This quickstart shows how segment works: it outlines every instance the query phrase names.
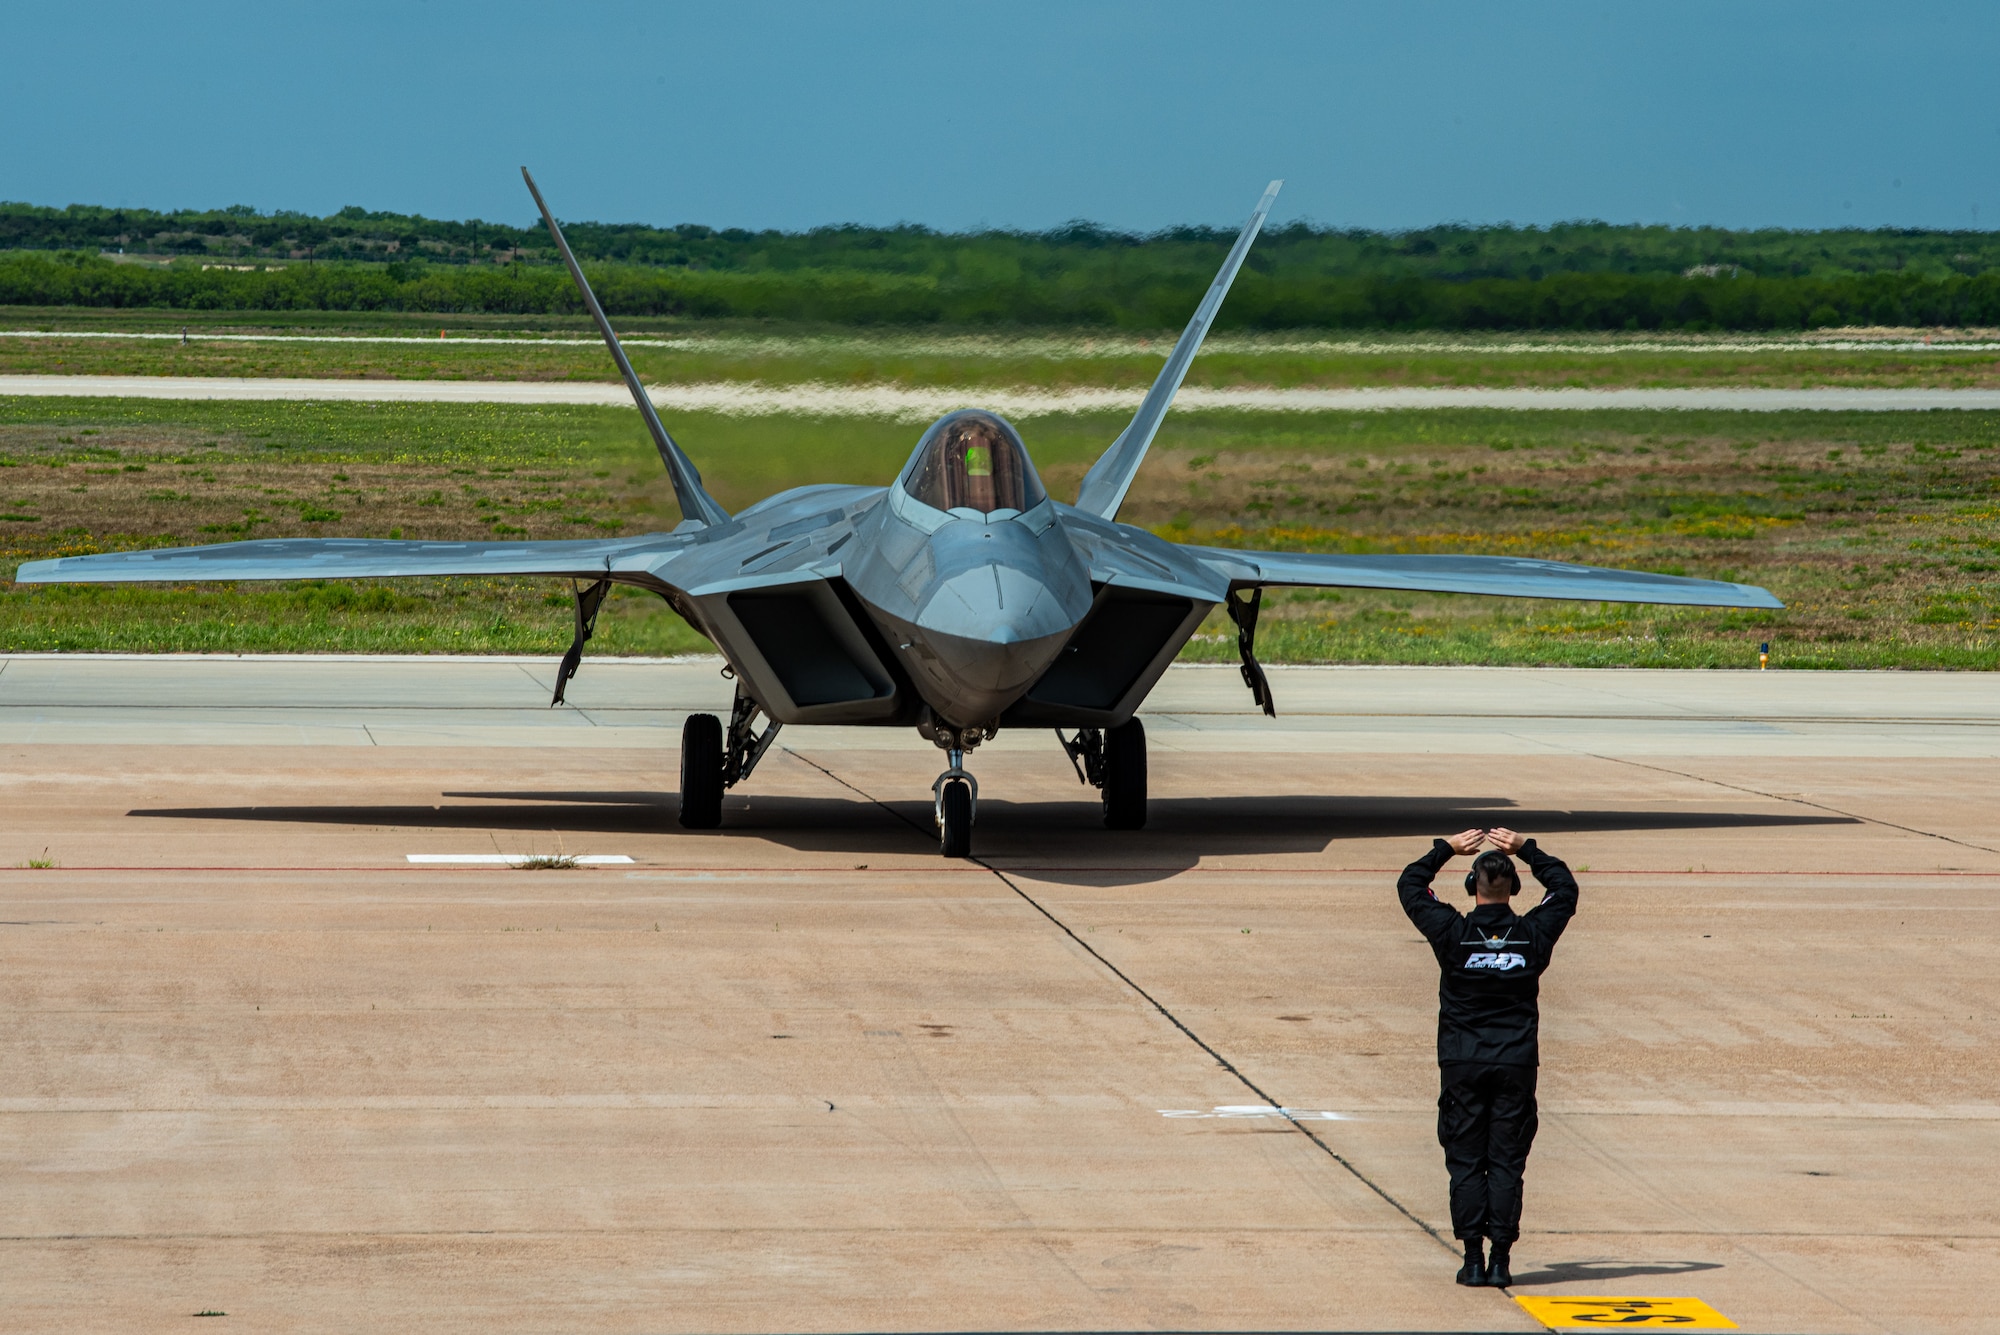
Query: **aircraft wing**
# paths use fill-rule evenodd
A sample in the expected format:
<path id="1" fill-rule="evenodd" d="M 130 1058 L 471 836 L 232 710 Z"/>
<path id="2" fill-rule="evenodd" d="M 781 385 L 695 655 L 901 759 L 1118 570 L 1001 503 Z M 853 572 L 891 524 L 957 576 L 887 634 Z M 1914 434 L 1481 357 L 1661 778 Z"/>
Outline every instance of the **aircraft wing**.
<path id="1" fill-rule="evenodd" d="M 669 554 L 685 546 L 691 538 L 660 534 L 618 540 L 437 542 L 359 539 L 268 539 L 202 546 L 65 557 L 22 564 L 15 577 L 17 583 L 277 580 L 466 575 L 492 576 L 541 575 L 597 580 L 612 572 L 614 561 L 640 555 Z"/>
<path id="2" fill-rule="evenodd" d="M 1241 551 L 1232 549 L 1185 547 L 1205 565 L 1227 576 L 1232 588 L 1284 586 L 1347 587 L 1537 598 L 1782 610 L 1784 604 L 1763 588 L 1727 582 L 1513 557 L 1438 555 L 1350 555 Z"/>

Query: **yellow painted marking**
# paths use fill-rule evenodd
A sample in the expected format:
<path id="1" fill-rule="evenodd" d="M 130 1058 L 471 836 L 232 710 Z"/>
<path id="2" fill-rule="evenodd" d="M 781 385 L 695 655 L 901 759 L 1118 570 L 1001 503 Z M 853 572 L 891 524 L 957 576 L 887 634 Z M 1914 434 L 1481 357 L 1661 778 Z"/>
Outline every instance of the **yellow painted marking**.
<path id="1" fill-rule="evenodd" d="M 1515 1295 L 1516 1301 L 1534 1318 L 1552 1330 L 1628 1329 L 1673 1327 L 1690 1330 L 1711 1329 L 1736 1329 L 1736 1324 L 1702 1301 L 1691 1298 L 1547 1296 Z"/>

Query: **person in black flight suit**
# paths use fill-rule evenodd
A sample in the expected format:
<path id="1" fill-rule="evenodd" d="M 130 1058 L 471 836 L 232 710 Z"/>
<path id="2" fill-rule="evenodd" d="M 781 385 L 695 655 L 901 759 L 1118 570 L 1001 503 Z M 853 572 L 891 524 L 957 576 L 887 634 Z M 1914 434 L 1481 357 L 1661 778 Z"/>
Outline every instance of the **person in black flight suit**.
<path id="1" fill-rule="evenodd" d="M 1510 1252 L 1519 1235 L 1524 1167 L 1537 1129 L 1538 980 L 1549 964 L 1554 947 L 1576 910 L 1579 888 L 1566 863 L 1540 850 L 1534 840 L 1498 827 L 1434 840 L 1432 850 L 1404 869 L 1396 887 L 1403 909 L 1432 948 L 1441 969 L 1438 1044 L 1440 1083 L 1438 1134 L 1450 1176 L 1450 1206 L 1454 1235 L 1463 1242 L 1465 1259 L 1456 1279 L 1461 1285 L 1511 1286 Z M 1488 841 L 1494 847 L 1477 858 L 1464 886 L 1478 901 L 1469 916 L 1438 900 L 1430 886 L 1438 871 L 1456 854 L 1474 855 Z M 1517 915 L 1508 902 L 1522 886 L 1510 854 L 1520 856 L 1547 893 L 1527 913 Z M 1490 1263 L 1483 1255 L 1483 1238 L 1493 1241 Z"/>

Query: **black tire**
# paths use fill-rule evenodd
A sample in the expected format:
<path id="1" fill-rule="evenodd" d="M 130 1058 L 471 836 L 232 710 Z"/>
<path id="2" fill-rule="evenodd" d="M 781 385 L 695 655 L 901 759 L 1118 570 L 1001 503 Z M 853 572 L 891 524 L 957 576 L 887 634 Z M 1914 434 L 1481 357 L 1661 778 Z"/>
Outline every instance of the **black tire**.
<path id="1" fill-rule="evenodd" d="M 1102 790 L 1105 827 L 1112 829 L 1140 829 L 1146 824 L 1148 793 L 1146 742 L 1142 721 L 1135 718 L 1104 733 L 1104 779 Z"/>
<path id="2" fill-rule="evenodd" d="M 713 829 L 720 827 L 723 790 L 724 746 L 722 725 L 717 715 L 695 714 L 685 718 L 682 737 L 679 804 L 679 824 L 688 829 Z"/>
<path id="3" fill-rule="evenodd" d="M 971 856 L 971 838 L 973 809 L 970 789 L 963 780 L 954 779 L 944 785 L 941 796 L 940 853 L 946 858 L 967 858 Z"/>

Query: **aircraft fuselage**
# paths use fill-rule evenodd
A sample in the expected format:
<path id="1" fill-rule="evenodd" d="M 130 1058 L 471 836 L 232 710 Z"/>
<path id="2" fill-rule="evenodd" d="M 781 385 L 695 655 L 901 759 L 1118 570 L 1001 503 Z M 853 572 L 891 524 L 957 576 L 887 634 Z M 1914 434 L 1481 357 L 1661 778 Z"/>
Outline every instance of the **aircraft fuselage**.
<path id="1" fill-rule="evenodd" d="M 1215 575 L 1144 531 L 1085 515 L 1048 497 L 1014 428 L 992 413 L 967 409 L 942 418 L 925 433 L 897 481 L 887 488 L 810 487 L 770 497 L 650 568 L 677 608 L 713 639 L 762 710 L 777 722 L 909 725 L 955 733 L 985 732 L 1003 724 L 1102 728 L 1124 720 L 1224 588 Z M 1101 570 L 1107 539 L 1119 548 L 1124 565 Z"/>

